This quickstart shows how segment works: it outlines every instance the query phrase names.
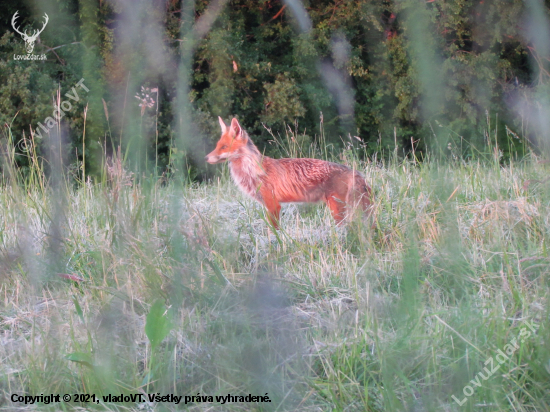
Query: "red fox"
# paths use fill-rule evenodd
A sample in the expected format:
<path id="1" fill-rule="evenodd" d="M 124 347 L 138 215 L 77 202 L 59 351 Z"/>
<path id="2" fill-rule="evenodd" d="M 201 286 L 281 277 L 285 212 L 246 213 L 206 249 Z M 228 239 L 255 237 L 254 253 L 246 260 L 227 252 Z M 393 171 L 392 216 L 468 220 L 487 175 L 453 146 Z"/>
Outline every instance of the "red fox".
<path id="1" fill-rule="evenodd" d="M 368 212 L 371 202 L 371 190 L 360 173 L 340 164 L 315 159 L 295 158 L 272 159 L 261 154 L 237 120 L 233 118 L 228 128 L 220 116 L 219 117 L 222 134 L 214 150 L 206 156 L 205 160 L 211 164 L 228 161 L 232 179 L 243 192 L 264 205 L 267 210 L 267 217 L 274 228 L 279 229 L 279 215 L 282 203 L 295 202 L 315 202 L 324 201 L 329 207 L 336 222 L 340 223 L 346 216 L 347 206 L 361 205 L 364 212 Z"/>

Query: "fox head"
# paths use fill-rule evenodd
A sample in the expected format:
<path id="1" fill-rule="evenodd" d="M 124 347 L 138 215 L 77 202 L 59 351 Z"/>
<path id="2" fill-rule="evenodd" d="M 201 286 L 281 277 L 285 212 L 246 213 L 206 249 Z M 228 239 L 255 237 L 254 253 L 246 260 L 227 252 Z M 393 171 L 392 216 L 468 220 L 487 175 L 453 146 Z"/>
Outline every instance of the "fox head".
<path id="1" fill-rule="evenodd" d="M 219 122 L 222 130 L 222 134 L 214 150 L 206 156 L 205 161 L 211 164 L 220 163 L 231 159 L 231 158 L 239 155 L 239 149 L 247 145 L 248 138 L 245 132 L 243 131 L 236 118 L 232 119 L 230 127 L 228 128 L 221 117 L 219 117 Z"/>

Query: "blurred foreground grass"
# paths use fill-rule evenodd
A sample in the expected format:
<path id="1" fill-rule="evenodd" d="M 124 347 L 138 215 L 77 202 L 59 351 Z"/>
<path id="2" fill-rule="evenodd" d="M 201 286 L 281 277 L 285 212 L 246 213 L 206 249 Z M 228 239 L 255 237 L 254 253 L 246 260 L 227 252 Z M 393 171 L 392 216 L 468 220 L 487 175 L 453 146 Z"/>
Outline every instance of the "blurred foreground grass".
<path id="1" fill-rule="evenodd" d="M 550 411 L 550 335 L 548 325 L 550 205 L 549 165 L 533 157 L 502 167 L 492 162 L 456 161 L 451 164 L 401 162 L 356 164 L 365 174 L 375 193 L 375 228 L 356 220 L 344 228 L 337 228 L 323 205 L 288 205 L 283 208 L 281 232 L 269 235 L 261 208 L 238 192 L 226 172 L 211 184 L 191 185 L 167 181 L 137 180 L 117 162 L 106 168 L 104 183 L 71 185 L 61 178 L 52 188 L 35 169 L 28 184 L 19 183 L 14 170 L 0 189 L 0 409 L 85 410 L 234 410 L 295 411 Z M 127 394 L 224 395 L 268 395 L 270 403 L 152 403 L 64 403 L 29 405 L 11 402 L 11 395 L 51 394 Z"/>

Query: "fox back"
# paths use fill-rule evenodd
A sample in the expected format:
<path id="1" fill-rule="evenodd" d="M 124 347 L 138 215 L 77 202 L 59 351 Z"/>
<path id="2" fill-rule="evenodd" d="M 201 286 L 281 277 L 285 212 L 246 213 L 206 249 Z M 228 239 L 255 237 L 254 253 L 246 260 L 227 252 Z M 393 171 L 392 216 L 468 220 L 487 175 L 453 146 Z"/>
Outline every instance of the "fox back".
<path id="1" fill-rule="evenodd" d="M 229 128 L 220 117 L 219 120 L 222 131 L 222 135 L 214 150 L 206 156 L 206 162 L 213 164 L 228 161 L 232 178 L 241 190 L 265 206 L 268 213 L 268 218 L 275 228 L 278 228 L 280 203 L 297 202 L 315 202 L 324 201 L 329 207 L 335 220 L 339 223 L 345 218 L 347 209 L 359 204 L 366 213 L 371 203 L 371 191 L 360 173 L 340 164 L 314 159 L 297 159 L 293 158 L 273 159 L 262 155 L 234 117 Z"/>

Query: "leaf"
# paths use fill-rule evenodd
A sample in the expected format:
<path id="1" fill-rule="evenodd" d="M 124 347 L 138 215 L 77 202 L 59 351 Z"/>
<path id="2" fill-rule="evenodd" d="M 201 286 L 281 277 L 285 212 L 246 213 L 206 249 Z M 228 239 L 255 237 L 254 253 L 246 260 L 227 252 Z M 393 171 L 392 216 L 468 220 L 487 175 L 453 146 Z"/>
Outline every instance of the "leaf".
<path id="1" fill-rule="evenodd" d="M 85 323 L 82 309 L 78 301 L 74 295 L 72 298 L 77 314 L 83 323 Z"/>
<path id="2" fill-rule="evenodd" d="M 149 373 L 146 373 L 141 383 L 140 387 L 143 387 L 150 384 L 153 380 L 153 376 L 152 372 L 147 372 Z"/>
<path id="3" fill-rule="evenodd" d="M 153 352 L 159 344 L 160 344 L 169 333 L 172 328 L 172 322 L 171 313 L 166 308 L 162 299 L 158 299 L 152 306 L 146 319 L 145 332 L 151 344 Z"/>
<path id="4" fill-rule="evenodd" d="M 207 258 L 203 259 L 212 269 L 216 275 L 216 277 L 220 284 L 228 284 L 229 282 L 227 278 L 223 275 L 219 267 L 216 263 L 212 261 Z"/>
<path id="5" fill-rule="evenodd" d="M 93 358 L 92 354 L 88 353 L 79 352 L 76 352 L 66 355 L 66 359 L 67 359 L 74 362 L 80 363 L 91 368 L 93 368 L 94 367 L 93 362 Z"/>

